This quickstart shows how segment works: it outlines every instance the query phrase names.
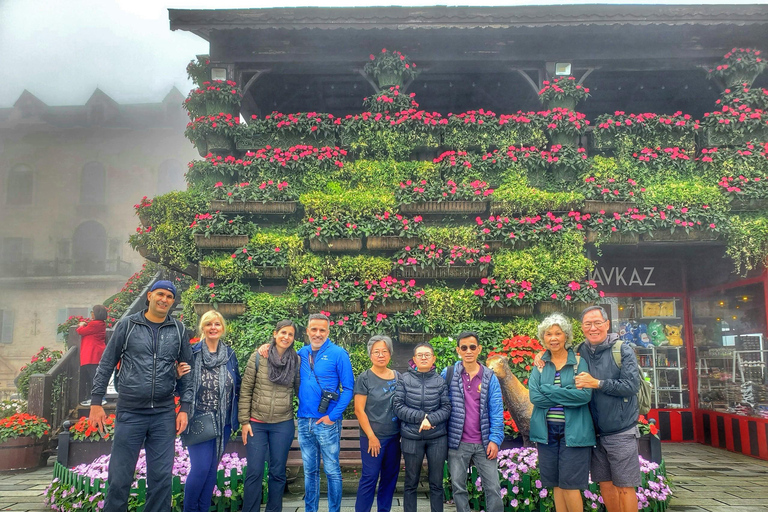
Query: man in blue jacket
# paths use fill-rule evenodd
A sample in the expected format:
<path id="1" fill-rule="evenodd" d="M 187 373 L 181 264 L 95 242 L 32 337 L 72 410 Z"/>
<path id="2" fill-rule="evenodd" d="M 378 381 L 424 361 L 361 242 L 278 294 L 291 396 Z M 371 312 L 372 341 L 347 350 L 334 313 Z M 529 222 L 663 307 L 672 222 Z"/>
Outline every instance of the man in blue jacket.
<path id="1" fill-rule="evenodd" d="M 582 328 L 586 341 L 579 346 L 577 352 L 588 362 L 589 373 L 583 372 L 574 377 L 577 389 L 593 389 L 590 407 L 597 437 L 597 444 L 593 449 L 591 463 L 591 480 L 599 483 L 604 503 L 608 512 L 636 512 L 638 507 L 636 489 L 642 482 L 637 448 L 639 407 L 637 397 L 640 386 L 640 377 L 637 360 L 633 350 L 627 343 L 619 345 L 621 365 L 618 365 L 613 353 L 619 336 L 609 332 L 610 328 L 607 312 L 601 306 L 590 306 L 582 312 Z"/>
<path id="2" fill-rule="evenodd" d="M 165 512 L 171 510 L 172 472 L 175 450 L 175 437 L 186 429 L 188 412 L 193 396 L 190 373 L 180 379 L 181 408 L 179 414 L 175 412 L 176 362 L 192 363 L 191 347 L 184 326 L 168 315 L 177 294 L 175 286 L 168 280 L 156 281 L 147 295 L 148 309 L 130 316 L 118 323 L 101 359 L 94 379 L 89 419 L 91 425 L 103 433 L 106 414 L 101 404 L 111 375 L 120 361 L 120 369 L 115 383 L 118 393 L 114 438 L 109 466 L 108 487 L 104 509 L 111 512 L 127 512 L 129 495 L 140 450 L 143 444 L 146 451 L 147 473 L 147 487 L 145 512 Z"/>
<path id="3" fill-rule="evenodd" d="M 319 464 L 321 456 L 328 483 L 328 502 L 329 512 L 340 512 L 342 493 L 342 477 L 339 462 L 341 423 L 342 415 L 353 396 L 354 377 L 348 352 L 328 339 L 330 320 L 323 314 L 311 314 L 309 318 L 307 329 L 310 345 L 306 345 L 297 352 L 300 357 L 300 375 L 298 419 L 298 438 L 302 456 L 305 479 L 305 512 L 317 512 L 319 504 L 320 484 Z"/>
<path id="4" fill-rule="evenodd" d="M 451 404 L 451 414 L 448 426 L 448 460 L 457 512 L 469 512 L 467 485 L 467 472 L 472 464 L 477 468 L 485 494 L 485 512 L 503 512 L 498 473 L 497 453 L 504 437 L 503 420 L 503 404 L 499 380 L 491 370 L 476 360 L 482 351 L 477 332 L 466 331 L 459 334 L 456 351 L 462 360 L 443 370 L 442 375 L 448 385 Z"/>

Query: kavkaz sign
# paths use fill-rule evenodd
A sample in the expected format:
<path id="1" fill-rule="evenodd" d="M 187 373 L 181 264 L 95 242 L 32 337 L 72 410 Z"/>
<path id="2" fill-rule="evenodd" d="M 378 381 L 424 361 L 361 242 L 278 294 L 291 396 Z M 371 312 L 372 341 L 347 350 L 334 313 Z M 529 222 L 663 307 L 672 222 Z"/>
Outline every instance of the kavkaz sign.
<path id="1" fill-rule="evenodd" d="M 683 293 L 683 277 L 680 267 L 680 262 L 673 260 L 645 260 L 641 261 L 613 260 L 597 262 L 594 271 L 590 273 L 589 278 L 597 283 L 599 289 L 604 291 L 617 293 L 638 292 L 652 293 L 657 292 L 674 292 Z"/>

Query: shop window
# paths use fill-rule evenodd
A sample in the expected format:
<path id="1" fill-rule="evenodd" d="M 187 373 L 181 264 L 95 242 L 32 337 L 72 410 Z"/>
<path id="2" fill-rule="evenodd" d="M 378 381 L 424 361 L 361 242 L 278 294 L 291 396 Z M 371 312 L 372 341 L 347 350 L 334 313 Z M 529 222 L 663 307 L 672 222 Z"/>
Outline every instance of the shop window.
<path id="1" fill-rule="evenodd" d="M 653 298 L 616 297 L 605 300 L 603 306 L 609 314 L 612 332 L 618 334 L 624 342 L 632 345 L 644 377 L 653 385 L 652 409 L 689 408 L 689 390 L 686 370 L 687 366 L 683 327 L 684 321 L 682 300 L 678 298 L 660 297 Z"/>
<path id="2" fill-rule="evenodd" d="M 162 162 L 159 168 L 157 186 L 157 194 L 159 195 L 167 193 L 174 190 L 183 190 L 187 187 L 184 178 L 185 169 L 183 164 L 177 160 L 167 160 Z"/>
<path id="3" fill-rule="evenodd" d="M 106 200 L 105 196 L 106 186 L 106 171 L 104 165 L 98 162 L 90 162 L 84 165 L 81 175 L 80 190 L 80 204 L 105 204 Z"/>
<path id="4" fill-rule="evenodd" d="M 14 318 L 14 312 L 10 310 L 0 310 L 0 343 L 13 343 Z"/>
<path id="5" fill-rule="evenodd" d="M 761 283 L 717 291 L 704 297 L 697 297 L 692 302 L 694 344 L 696 349 L 699 407 L 735 414 L 768 417 L 768 343 L 766 339 L 766 316 L 764 287 Z"/>
<path id="6" fill-rule="evenodd" d="M 18 165 L 10 170 L 7 180 L 7 184 L 6 203 L 10 205 L 27 205 L 32 203 L 33 187 L 33 173 L 31 168 L 26 165 Z"/>

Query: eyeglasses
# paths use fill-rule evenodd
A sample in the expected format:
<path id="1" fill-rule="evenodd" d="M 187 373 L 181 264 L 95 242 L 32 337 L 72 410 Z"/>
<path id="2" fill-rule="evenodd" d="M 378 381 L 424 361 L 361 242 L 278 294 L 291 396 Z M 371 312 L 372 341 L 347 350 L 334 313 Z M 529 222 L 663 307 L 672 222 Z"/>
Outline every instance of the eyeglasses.
<path id="1" fill-rule="evenodd" d="M 594 322 L 586 322 L 582 323 L 582 326 L 588 329 L 591 329 L 594 325 L 594 327 L 599 328 L 607 322 L 605 321 L 596 321 Z"/>
<path id="2" fill-rule="evenodd" d="M 381 356 L 385 356 L 389 354 L 389 351 L 387 350 L 382 350 L 380 351 L 378 350 L 373 352 L 372 351 L 372 355 L 377 357 Z"/>
<path id="3" fill-rule="evenodd" d="M 414 358 L 422 359 L 426 359 L 425 360 L 430 358 L 434 356 L 433 355 L 432 353 L 420 353 L 414 355 Z"/>
<path id="4" fill-rule="evenodd" d="M 459 347 L 461 351 L 466 352 L 467 350 L 471 351 L 475 351 L 478 347 L 478 345 L 472 344 L 468 346 L 467 345 L 463 345 Z"/>

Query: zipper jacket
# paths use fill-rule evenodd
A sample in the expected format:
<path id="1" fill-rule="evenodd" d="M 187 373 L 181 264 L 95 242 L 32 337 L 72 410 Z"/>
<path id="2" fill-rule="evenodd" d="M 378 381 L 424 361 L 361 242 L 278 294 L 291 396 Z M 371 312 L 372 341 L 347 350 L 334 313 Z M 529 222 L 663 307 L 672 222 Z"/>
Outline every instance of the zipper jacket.
<path id="1" fill-rule="evenodd" d="M 184 362 L 192 365 L 192 353 L 185 326 L 168 315 L 155 334 L 146 319 L 146 310 L 134 314 L 118 322 L 114 332 L 107 345 L 94 378 L 92 397 L 92 403 L 100 404 L 105 392 L 110 378 L 117 364 L 121 362 L 116 384 L 118 391 L 117 407 L 122 410 L 129 409 L 162 409 L 173 408 L 177 381 L 176 376 L 176 362 Z M 179 392 L 181 399 L 181 412 L 188 412 L 193 399 L 192 376 L 189 372 L 179 380 Z"/>
<path id="2" fill-rule="evenodd" d="M 330 421 L 334 422 L 342 418 L 343 413 L 352 399 L 353 395 L 354 379 L 350 358 L 346 350 L 333 343 L 330 339 L 327 339 L 318 351 L 313 364 L 314 370 L 310 364 L 310 357 L 312 353 L 312 345 L 306 345 L 297 352 L 300 357 L 300 383 L 298 395 L 299 401 L 298 418 L 311 418 L 318 419 L 325 415 L 329 416 Z M 326 413 L 320 413 L 318 409 L 321 399 L 322 390 L 340 394 L 338 400 L 331 400 Z"/>
<path id="3" fill-rule="evenodd" d="M 447 385 L 442 377 L 436 373 L 434 369 L 427 372 L 420 372 L 413 368 L 404 374 L 397 384 L 393 402 L 395 414 L 401 419 L 401 436 L 406 439 L 419 440 L 435 439 L 447 434 L 446 424 L 449 419 L 451 411 L 451 404 Z M 419 432 L 419 428 L 426 414 L 433 428 Z"/>

